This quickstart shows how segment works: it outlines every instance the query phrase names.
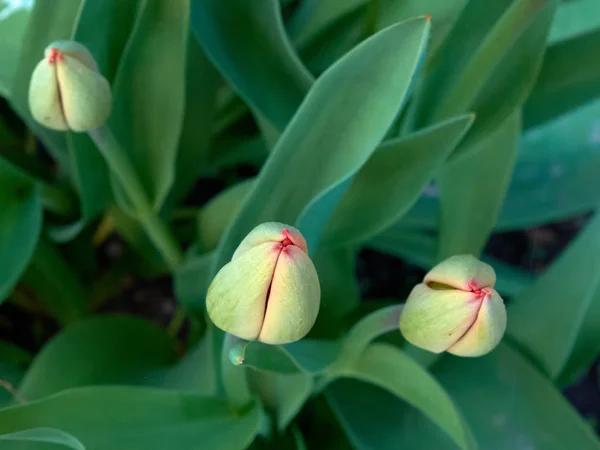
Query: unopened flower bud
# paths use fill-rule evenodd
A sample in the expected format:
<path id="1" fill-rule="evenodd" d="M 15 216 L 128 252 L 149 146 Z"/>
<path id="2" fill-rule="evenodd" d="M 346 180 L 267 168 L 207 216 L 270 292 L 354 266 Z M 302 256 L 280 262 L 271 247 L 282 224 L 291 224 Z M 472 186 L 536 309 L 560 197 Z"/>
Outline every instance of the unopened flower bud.
<path id="1" fill-rule="evenodd" d="M 407 300 L 400 318 L 400 329 L 406 340 L 414 345 L 436 353 L 445 351 L 460 356 L 481 356 L 493 350 L 500 341 L 506 329 L 506 312 L 503 300 L 493 288 L 496 278 L 493 268 L 469 255 L 458 255 L 450 258 L 435 266 L 425 277 L 422 283 L 414 287 Z"/>
<path id="2" fill-rule="evenodd" d="M 55 130 L 70 130 L 79 132 L 88 131 L 99 127 L 105 123 L 110 115 L 111 105 L 111 90 L 108 82 L 98 71 L 97 65 L 89 51 L 82 45 L 76 42 L 68 41 L 55 41 L 45 49 L 45 57 L 35 68 L 32 75 L 29 88 L 29 106 L 34 119 L 46 127 Z"/>
<path id="3" fill-rule="evenodd" d="M 269 344 L 283 344 L 296 341 L 304 337 L 311 329 L 315 322 L 319 310 L 320 300 L 320 287 L 316 270 L 307 253 L 307 243 L 297 229 L 280 223 L 263 223 L 252 230 L 240 244 L 234 254 L 232 260 L 219 271 L 209 287 L 206 302 L 209 316 L 216 326 L 229 333 L 246 340 L 256 340 Z"/>

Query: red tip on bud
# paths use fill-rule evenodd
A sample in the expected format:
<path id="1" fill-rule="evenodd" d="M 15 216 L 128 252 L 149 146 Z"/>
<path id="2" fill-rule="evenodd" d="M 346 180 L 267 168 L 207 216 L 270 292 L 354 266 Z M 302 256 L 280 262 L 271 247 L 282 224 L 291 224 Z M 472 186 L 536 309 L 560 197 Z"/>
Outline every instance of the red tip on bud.
<path id="1" fill-rule="evenodd" d="M 430 19 L 431 21 L 431 14 L 426 14 L 425 17 L 425 19 L 429 21 Z"/>
<path id="2" fill-rule="evenodd" d="M 293 242 L 290 235 L 288 230 L 284 228 L 283 232 L 284 238 L 281 242 L 284 247 L 287 246 L 292 245 L 293 243 Z"/>
<path id="3" fill-rule="evenodd" d="M 50 64 L 54 64 L 58 61 L 62 60 L 63 56 L 57 48 L 51 48 L 48 57 L 48 61 Z"/>

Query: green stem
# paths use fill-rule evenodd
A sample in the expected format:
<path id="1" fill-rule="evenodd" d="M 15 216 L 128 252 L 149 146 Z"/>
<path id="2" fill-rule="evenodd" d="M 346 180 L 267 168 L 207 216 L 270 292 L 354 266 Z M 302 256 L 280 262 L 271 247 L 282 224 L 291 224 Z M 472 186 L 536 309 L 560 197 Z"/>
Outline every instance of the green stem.
<path id="1" fill-rule="evenodd" d="M 71 195 L 66 191 L 56 186 L 49 184 L 43 184 L 42 192 L 42 196 L 44 208 L 60 216 L 72 216 L 75 210 L 75 204 Z"/>
<path id="2" fill-rule="evenodd" d="M 240 364 L 234 364 L 234 361 L 241 363 L 247 342 L 226 332 L 222 347 L 221 358 L 221 365 L 223 385 L 226 394 L 230 401 L 236 406 L 242 408 L 248 405 L 251 400 L 251 393 L 250 393 L 246 376 L 246 367 Z"/>
<path id="3" fill-rule="evenodd" d="M 169 266 L 172 271 L 183 261 L 183 256 L 176 240 L 164 222 L 153 208 L 146 192 L 132 164 L 127 155 L 107 126 L 104 126 L 89 132 L 90 137 L 95 143 L 126 194 L 134 209 L 138 219 L 153 243 L 157 248 Z"/>

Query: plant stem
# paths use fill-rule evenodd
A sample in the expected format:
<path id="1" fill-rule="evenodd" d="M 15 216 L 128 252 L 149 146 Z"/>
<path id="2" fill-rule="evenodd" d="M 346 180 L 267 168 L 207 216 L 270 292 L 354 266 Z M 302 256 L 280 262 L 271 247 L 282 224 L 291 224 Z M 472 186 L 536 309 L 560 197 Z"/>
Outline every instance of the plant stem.
<path id="1" fill-rule="evenodd" d="M 186 315 L 184 310 L 181 305 L 177 305 L 174 313 L 167 327 L 167 332 L 170 336 L 175 338 L 178 334 L 185 320 Z"/>
<path id="2" fill-rule="evenodd" d="M 60 216 L 70 216 L 75 212 L 75 208 L 72 196 L 66 191 L 56 186 L 49 184 L 42 184 L 42 199 L 44 207 L 53 213 Z"/>
<path id="3" fill-rule="evenodd" d="M 231 358 L 236 359 L 238 355 L 243 355 L 245 348 L 246 342 L 226 332 L 223 343 L 221 355 L 221 366 L 223 385 L 226 395 L 235 406 L 244 407 L 251 401 L 251 397 L 246 376 L 246 368 L 242 365 L 234 365 Z"/>
<path id="4" fill-rule="evenodd" d="M 88 133 L 105 159 L 110 169 L 127 195 L 127 199 L 130 201 L 138 219 L 148 236 L 159 251 L 171 270 L 175 269 L 183 261 L 183 256 L 176 240 L 164 222 L 153 208 L 146 192 L 127 154 L 106 125 Z"/>

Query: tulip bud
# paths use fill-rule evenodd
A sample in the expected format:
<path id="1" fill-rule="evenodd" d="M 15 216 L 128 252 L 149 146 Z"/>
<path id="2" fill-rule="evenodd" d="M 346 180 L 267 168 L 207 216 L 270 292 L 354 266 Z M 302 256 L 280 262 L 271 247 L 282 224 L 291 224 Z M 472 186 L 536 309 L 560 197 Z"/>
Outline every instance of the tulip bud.
<path id="1" fill-rule="evenodd" d="M 400 318 L 400 329 L 406 340 L 414 345 L 436 353 L 445 351 L 460 356 L 481 356 L 493 350 L 500 341 L 506 329 L 506 312 L 503 300 L 493 288 L 496 278 L 493 268 L 469 255 L 459 255 L 451 257 L 434 267 L 425 277 L 423 282 L 414 287 L 407 300 Z"/>
<path id="2" fill-rule="evenodd" d="M 55 130 L 71 130 L 79 132 L 88 131 L 99 127 L 105 123 L 110 115 L 111 105 L 111 90 L 108 82 L 98 71 L 97 65 L 89 51 L 79 43 L 68 41 L 56 41 L 46 48 L 45 57 L 35 68 L 32 75 L 29 88 L 29 106 L 34 119 L 46 127 Z"/>
<path id="3" fill-rule="evenodd" d="M 233 335 L 246 340 L 256 340 L 269 344 L 283 344 L 296 341 L 304 337 L 314 325 L 320 305 L 320 287 L 316 270 L 307 253 L 307 243 L 297 229 L 280 223 L 262 223 L 249 233 L 236 250 L 231 261 L 218 272 L 209 287 L 206 300 L 208 314 L 216 326 Z"/>

